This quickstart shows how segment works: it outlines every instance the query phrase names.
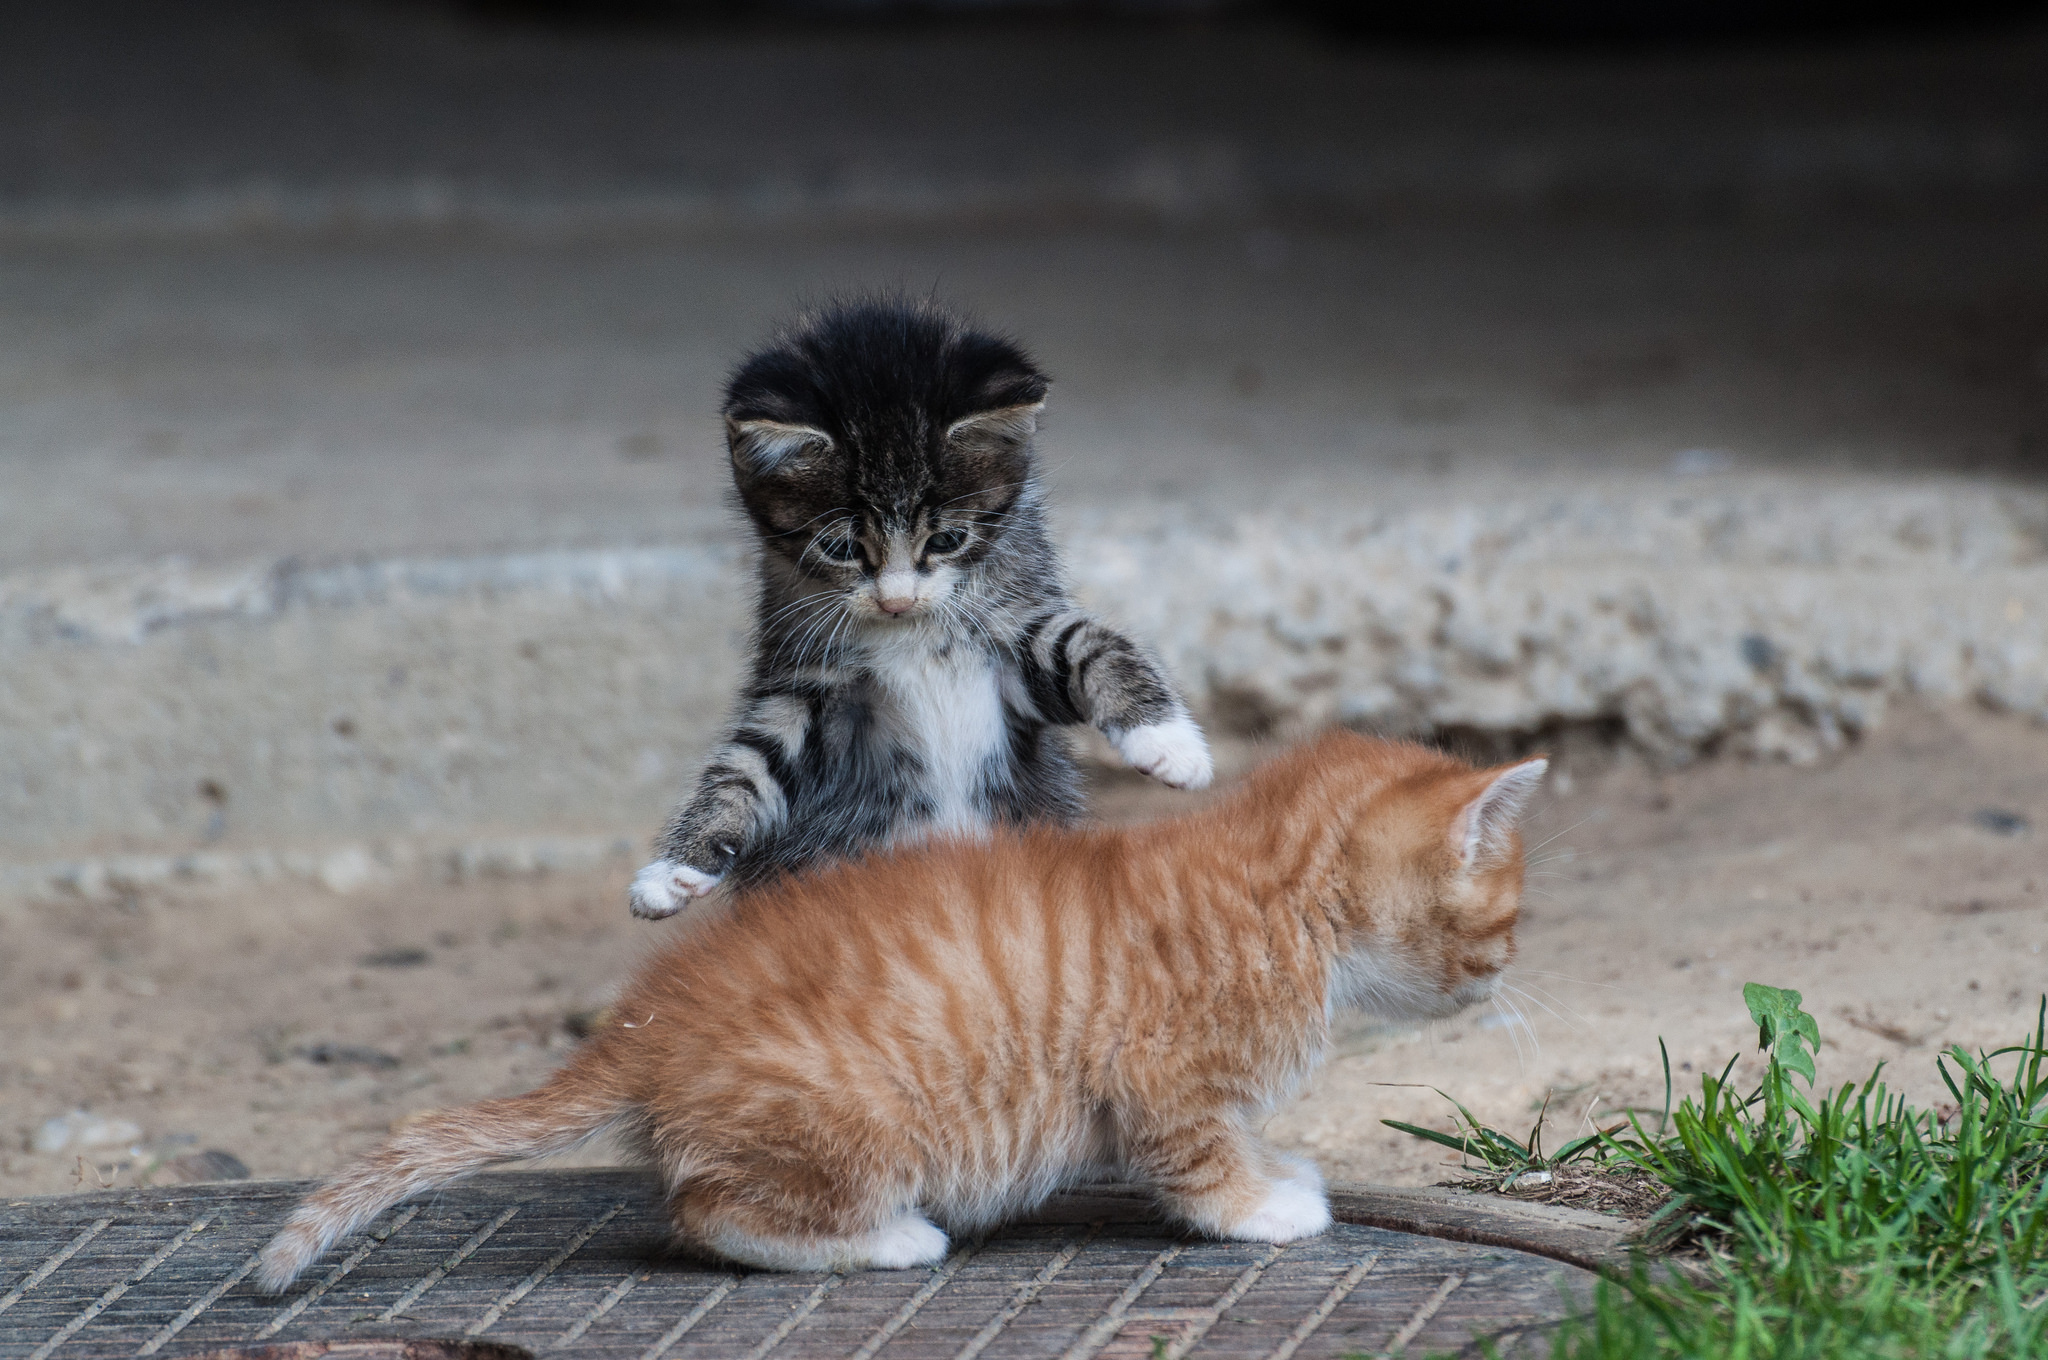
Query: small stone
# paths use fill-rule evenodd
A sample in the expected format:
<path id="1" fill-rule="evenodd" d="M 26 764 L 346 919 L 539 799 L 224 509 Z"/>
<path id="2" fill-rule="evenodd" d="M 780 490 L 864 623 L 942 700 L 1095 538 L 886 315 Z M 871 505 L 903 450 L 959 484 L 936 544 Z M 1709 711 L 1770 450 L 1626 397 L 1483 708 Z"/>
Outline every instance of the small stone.
<path id="1" fill-rule="evenodd" d="M 563 1019 L 563 1029 L 574 1039 L 583 1040 L 609 1025 L 613 1018 L 609 1006 L 592 1009 L 573 1011 L 566 1014 Z"/>
<path id="2" fill-rule="evenodd" d="M 2018 836 L 2030 829 L 2030 820 L 2023 814 L 2011 810 L 1987 807 L 1976 810 L 1971 819 L 1977 826 L 1994 834 L 2006 836 Z"/>
<path id="3" fill-rule="evenodd" d="M 406 968 L 423 966 L 430 962 L 431 956 L 426 949 L 415 947 L 396 947 L 366 954 L 358 960 L 359 966 L 382 968 Z"/>
<path id="4" fill-rule="evenodd" d="M 315 877 L 321 885 L 337 895 L 348 895 L 379 877 L 381 872 L 380 867 L 365 850 L 359 847 L 348 847 L 326 856 L 317 866 Z"/>
<path id="5" fill-rule="evenodd" d="M 83 1110 L 75 1110 L 66 1114 L 53 1117 L 42 1124 L 33 1140 L 34 1149 L 39 1153 L 52 1154 L 74 1149 L 93 1149 L 133 1144 L 142 1138 L 140 1127 L 130 1121 L 95 1115 Z"/>
<path id="6" fill-rule="evenodd" d="M 394 1069 L 402 1063 L 398 1057 L 367 1047 L 332 1043 L 324 1041 L 293 1050 L 294 1055 L 321 1066 L 359 1066 L 382 1070 Z"/>
<path id="7" fill-rule="evenodd" d="M 250 1168 L 235 1155 L 220 1149 L 208 1149 L 173 1158 L 163 1164 L 156 1173 L 156 1179 L 181 1183 L 247 1180 L 251 1175 Z"/>

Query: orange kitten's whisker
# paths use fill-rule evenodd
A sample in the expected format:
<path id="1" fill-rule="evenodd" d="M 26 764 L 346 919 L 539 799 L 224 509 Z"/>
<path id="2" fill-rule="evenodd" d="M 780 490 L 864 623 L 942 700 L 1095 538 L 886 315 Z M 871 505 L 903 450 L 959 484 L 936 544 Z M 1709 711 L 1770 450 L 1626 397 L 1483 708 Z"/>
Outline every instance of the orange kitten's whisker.
<path id="1" fill-rule="evenodd" d="M 1571 825 L 1547 837 L 1536 845 L 1525 848 L 1525 856 L 1533 854 L 1563 836 L 1593 820 L 1600 813 L 1596 812 L 1587 815 Z"/>
<path id="2" fill-rule="evenodd" d="M 1619 989 L 1619 984 L 1593 981 L 1550 970 L 1518 969 L 1518 975 L 1524 977 L 1545 977 L 1579 986 L 1598 987 L 1612 990 Z"/>
<path id="3" fill-rule="evenodd" d="M 1587 1026 L 1583 1016 L 1573 1019 L 1561 1013 L 1541 998 L 1519 987 L 1503 982 L 1501 985 L 1504 991 L 1510 991 L 1532 1004 L 1575 1031 L 1583 1031 Z"/>
<path id="4" fill-rule="evenodd" d="M 1586 1028 L 1583 1018 L 1570 1018 L 1556 1009 L 1541 998 L 1520 988 L 1509 988 L 1522 998 L 1574 1031 L 1581 1031 Z"/>
<path id="5" fill-rule="evenodd" d="M 1541 1059 L 1541 1043 L 1526 1015 L 1517 1004 L 1503 994 L 1497 994 L 1496 1003 L 1507 1017 L 1511 1036 L 1515 1027 L 1519 1027 L 1527 1036 L 1532 1050 L 1537 1058 Z M 1527 1063 L 1519 1041 L 1515 1045 L 1518 1063 L 1526 1071 Z"/>
<path id="6" fill-rule="evenodd" d="M 1528 978 L 1528 975 L 1524 974 L 1523 978 L 1532 989 L 1560 1007 L 1572 1017 L 1574 1017 L 1576 1022 L 1590 1027 L 1592 1023 L 1589 1017 L 1565 1000 L 1559 997 L 1549 989 L 1538 984 Z M 1534 1002 L 1538 999 L 1534 996 L 1527 992 L 1523 992 Z M 1560 1020 L 1564 1018 L 1564 1015 L 1559 1015 Z M 1552 1010 L 1552 1014 L 1560 1014 Z"/>
<path id="7" fill-rule="evenodd" d="M 1518 1068 L 1526 1066 L 1520 1038 L 1516 1031 L 1517 1027 L 1517 1018 L 1503 1002 L 1503 998 L 1496 994 L 1491 1003 L 1494 1011 L 1501 1021 L 1501 1028 L 1506 1031 L 1517 1056 Z"/>

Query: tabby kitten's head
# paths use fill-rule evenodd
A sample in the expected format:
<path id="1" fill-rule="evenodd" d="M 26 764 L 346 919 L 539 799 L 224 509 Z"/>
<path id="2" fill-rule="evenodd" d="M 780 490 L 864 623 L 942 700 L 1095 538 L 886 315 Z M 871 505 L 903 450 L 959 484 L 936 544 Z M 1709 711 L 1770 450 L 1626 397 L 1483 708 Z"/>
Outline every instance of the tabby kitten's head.
<path id="1" fill-rule="evenodd" d="M 944 611 L 1020 530 L 1037 544 L 1037 487 L 1030 443 L 1050 382 L 1015 344 L 968 327 L 929 304 L 873 299 L 838 303 L 802 317 L 773 343 L 744 360 L 728 384 L 724 411 L 737 491 L 765 546 L 775 579 L 801 595 L 832 595 L 857 623 L 886 628 Z"/>

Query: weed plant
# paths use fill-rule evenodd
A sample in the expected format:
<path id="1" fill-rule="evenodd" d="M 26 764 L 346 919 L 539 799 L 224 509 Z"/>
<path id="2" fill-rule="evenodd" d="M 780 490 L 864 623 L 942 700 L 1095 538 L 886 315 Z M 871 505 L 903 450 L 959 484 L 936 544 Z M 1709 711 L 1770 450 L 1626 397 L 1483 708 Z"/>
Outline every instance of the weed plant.
<path id="1" fill-rule="evenodd" d="M 1629 1279 L 1602 1282 L 1589 1309 L 1568 1321 L 1554 1341 L 1553 1360 L 1699 1356 L 1700 1360 L 1859 1357 L 2048 1357 L 2048 998 L 2043 998 L 2032 1034 L 2016 1044 L 1975 1055 L 1953 1046 L 1936 1063 L 1951 1100 L 1936 1111 L 1917 1110 L 1884 1087 L 1881 1064 L 1866 1081 L 1816 1096 L 1812 1090 L 1820 1032 L 1797 992 L 1751 984 L 1743 989 L 1767 1063 L 1760 1085 L 1745 1094 L 1731 1082 L 1733 1060 L 1672 1111 L 1667 1054 L 1665 1112 L 1653 1134 L 1638 1116 L 1544 1156 L 1538 1127 L 1523 1141 L 1479 1125 L 1462 1106 L 1456 1135 L 1396 1125 L 1466 1153 L 1502 1173 L 1579 1161 L 1648 1173 L 1673 1193 L 1644 1232 L 1650 1246 L 1692 1245 L 1705 1255 L 1696 1278 L 1642 1264 Z"/>

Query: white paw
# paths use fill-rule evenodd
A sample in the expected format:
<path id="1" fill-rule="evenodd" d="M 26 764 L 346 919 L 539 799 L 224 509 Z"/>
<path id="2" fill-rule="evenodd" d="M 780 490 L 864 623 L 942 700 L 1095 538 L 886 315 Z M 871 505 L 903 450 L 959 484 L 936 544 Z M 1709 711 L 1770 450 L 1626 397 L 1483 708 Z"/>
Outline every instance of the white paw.
<path id="1" fill-rule="evenodd" d="M 1135 769 L 1175 788 L 1198 789 L 1209 784 L 1213 771 L 1211 756 L 1202 733 L 1191 719 L 1183 715 L 1162 723 L 1150 724 L 1128 730 L 1113 739 L 1121 755 Z"/>
<path id="2" fill-rule="evenodd" d="M 1276 1159 L 1289 1169 L 1285 1180 L 1301 1185 L 1320 1193 L 1324 1184 L 1320 1168 L 1313 1160 L 1299 1154 L 1279 1152 Z"/>
<path id="3" fill-rule="evenodd" d="M 674 915 L 693 900 L 711 892 L 721 880 L 721 876 L 708 874 L 689 865 L 668 861 L 656 861 L 643 868 L 636 876 L 629 891 L 630 908 L 634 915 L 650 919 L 660 919 Z"/>
<path id="4" fill-rule="evenodd" d="M 883 1269 L 901 1269 L 936 1264 L 944 1258 L 948 1243 L 946 1233 L 917 1213 L 907 1213 L 869 1236 L 864 1254 L 869 1267 Z"/>
<path id="5" fill-rule="evenodd" d="M 1226 1230 L 1225 1236 L 1242 1240 L 1283 1243 L 1318 1234 L 1329 1228 L 1332 1218 L 1318 1178 L 1313 1183 L 1306 1179 L 1276 1182 L 1264 1203 L 1249 1216 Z"/>

